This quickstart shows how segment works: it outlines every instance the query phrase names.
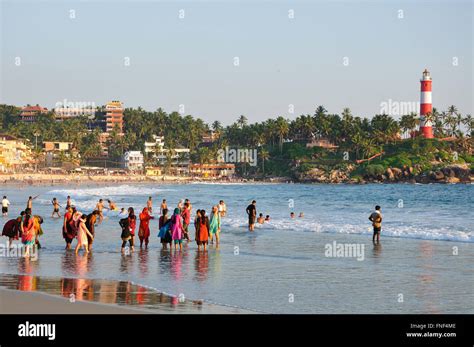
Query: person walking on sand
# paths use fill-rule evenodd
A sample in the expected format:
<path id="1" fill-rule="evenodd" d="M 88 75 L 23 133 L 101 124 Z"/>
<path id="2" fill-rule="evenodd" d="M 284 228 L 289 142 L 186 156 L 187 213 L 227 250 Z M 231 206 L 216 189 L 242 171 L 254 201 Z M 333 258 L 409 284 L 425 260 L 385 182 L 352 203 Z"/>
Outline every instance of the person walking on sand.
<path id="1" fill-rule="evenodd" d="M 103 211 L 104 207 L 103 203 L 103 199 L 99 199 L 98 203 L 96 205 L 95 211 L 96 209 L 99 213 L 99 220 L 98 224 L 100 224 L 103 220 L 104 216 L 103 215 Z"/>
<path id="2" fill-rule="evenodd" d="M 254 230 L 256 218 L 256 213 L 257 215 L 256 208 L 256 200 L 253 200 L 251 204 L 246 208 L 246 212 L 248 215 L 248 225 L 249 231 L 253 232 Z"/>
<path id="3" fill-rule="evenodd" d="M 146 207 L 148 208 L 149 213 L 152 213 L 152 206 L 153 208 L 152 204 L 153 206 L 152 198 L 150 195 L 149 198 L 148 198 Z"/>
<path id="4" fill-rule="evenodd" d="M 150 215 L 150 213 L 148 207 L 145 207 L 142 211 L 139 216 L 140 220 L 140 222 L 138 234 L 140 242 L 140 247 L 141 249 L 144 241 L 145 243 L 145 248 L 149 247 L 148 246 L 149 241 L 150 231 L 149 225 L 150 219 L 154 219 L 154 217 Z"/>
<path id="5" fill-rule="evenodd" d="M 175 208 L 173 216 L 171 218 L 170 233 L 171 231 L 172 238 L 174 245 L 175 250 L 177 250 L 179 244 L 179 246 L 180 252 L 182 249 L 182 241 L 183 231 L 182 218 L 180 214 L 180 210 L 179 208 Z"/>
<path id="6" fill-rule="evenodd" d="M 8 210 L 10 203 L 8 199 L 7 200 L 7 196 L 3 196 L 2 203 L 2 214 L 4 217 L 8 216 Z"/>
<path id="7" fill-rule="evenodd" d="M 24 215 L 20 225 L 22 244 L 24 245 L 25 251 L 24 256 L 25 258 L 30 256 L 30 248 L 34 246 L 35 242 L 36 234 L 34 226 L 34 219 L 31 213 L 31 209 L 25 209 L 25 215 Z"/>
<path id="8" fill-rule="evenodd" d="M 88 244 L 88 237 L 90 237 L 93 241 L 94 237 L 89 231 L 86 226 L 86 222 L 87 216 L 84 214 L 82 214 L 79 219 L 78 222 L 78 227 L 77 238 L 78 242 L 75 249 L 75 254 L 78 254 L 79 249 L 83 247 L 85 251 L 86 254 L 89 253 Z"/>
<path id="9" fill-rule="evenodd" d="M 219 237 L 221 229 L 221 216 L 218 210 L 218 206 L 213 206 L 212 209 L 211 217 L 209 227 L 209 231 L 212 245 L 214 242 L 214 236 L 215 234 L 216 242 L 216 247 L 218 247 L 219 243 Z"/>
<path id="10" fill-rule="evenodd" d="M 377 205 L 374 212 L 369 216 L 369 220 L 372 222 L 373 230 L 373 237 L 372 239 L 373 243 L 379 243 L 380 241 L 380 237 L 382 221 L 381 206 Z"/>
<path id="11" fill-rule="evenodd" d="M 209 237 L 210 223 L 205 211 L 206 210 L 198 210 L 197 213 L 197 218 L 195 222 L 195 226 L 196 232 L 195 239 L 198 246 L 198 251 L 202 250 L 201 249 L 202 245 L 205 252 L 207 247 Z"/>
<path id="12" fill-rule="evenodd" d="M 188 228 L 191 220 L 191 213 L 190 202 L 185 202 L 183 210 L 182 210 L 181 214 L 183 221 L 183 239 L 185 239 L 189 242 L 190 241 Z"/>
<path id="13" fill-rule="evenodd" d="M 59 202 L 58 202 L 56 197 L 54 197 L 52 201 L 53 208 L 53 212 L 52 213 L 51 218 L 54 218 L 55 213 L 59 219 L 61 216 L 59 210 L 60 206 Z"/>

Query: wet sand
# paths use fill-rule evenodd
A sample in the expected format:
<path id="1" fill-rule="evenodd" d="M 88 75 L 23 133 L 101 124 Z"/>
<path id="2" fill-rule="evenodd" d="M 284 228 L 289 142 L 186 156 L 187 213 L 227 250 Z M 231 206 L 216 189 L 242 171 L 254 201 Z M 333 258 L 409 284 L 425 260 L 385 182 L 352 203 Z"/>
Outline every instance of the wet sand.
<path id="1" fill-rule="evenodd" d="M 165 312 L 154 312 L 150 310 L 143 310 L 113 305 L 108 305 L 97 303 L 82 301 L 77 301 L 72 303 L 66 298 L 56 296 L 48 294 L 36 292 L 24 292 L 16 290 L 4 289 L 0 289 L 0 313 L 5 314 L 140 314 L 163 313 Z"/>
<path id="2" fill-rule="evenodd" d="M 64 278 L 35 276 L 28 275 L 0 274 L 0 313 L 5 314 L 202 314 L 222 314 L 251 313 L 255 312 L 228 306 L 217 305 L 203 302 L 199 300 L 191 300 L 170 295 L 125 281 L 116 281 L 96 279 Z"/>

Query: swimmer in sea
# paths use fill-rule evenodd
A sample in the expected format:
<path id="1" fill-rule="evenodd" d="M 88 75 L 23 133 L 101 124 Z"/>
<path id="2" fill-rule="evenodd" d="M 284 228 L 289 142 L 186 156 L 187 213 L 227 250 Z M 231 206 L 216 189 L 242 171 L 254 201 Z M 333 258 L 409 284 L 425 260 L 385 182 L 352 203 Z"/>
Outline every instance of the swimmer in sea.
<path id="1" fill-rule="evenodd" d="M 59 210 L 60 206 L 61 207 L 57 200 L 58 199 L 54 197 L 52 201 L 53 209 L 53 211 L 51 217 L 53 218 L 55 214 L 56 214 L 59 219 L 61 216 Z"/>
<path id="2" fill-rule="evenodd" d="M 264 224 L 265 218 L 263 217 L 263 213 L 260 213 L 258 219 L 257 217 L 257 222 L 260 224 Z"/>
<path id="3" fill-rule="evenodd" d="M 95 209 L 99 212 L 99 219 L 98 224 L 100 224 L 103 220 L 103 211 L 104 207 L 103 203 L 103 199 L 99 199 L 98 203 L 97 204 Z"/>

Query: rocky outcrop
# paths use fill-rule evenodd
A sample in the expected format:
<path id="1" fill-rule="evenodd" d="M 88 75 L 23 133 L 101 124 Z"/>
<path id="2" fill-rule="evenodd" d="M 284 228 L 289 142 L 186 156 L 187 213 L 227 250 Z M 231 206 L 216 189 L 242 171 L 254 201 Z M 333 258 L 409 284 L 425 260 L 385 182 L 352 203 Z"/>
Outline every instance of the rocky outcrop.
<path id="1" fill-rule="evenodd" d="M 350 173 L 354 168 L 352 165 L 345 169 L 335 169 L 328 171 L 322 168 L 314 168 L 298 176 L 298 181 L 312 183 L 344 183 L 363 184 L 368 182 L 391 183 L 403 182 L 408 183 L 467 183 L 474 182 L 474 171 L 466 164 L 459 164 L 455 165 L 451 165 L 427 172 L 422 172 L 422 168 L 418 166 L 398 168 L 394 167 L 387 168 L 383 173 L 379 172 L 373 175 L 364 175 L 363 177 L 351 178 Z"/>

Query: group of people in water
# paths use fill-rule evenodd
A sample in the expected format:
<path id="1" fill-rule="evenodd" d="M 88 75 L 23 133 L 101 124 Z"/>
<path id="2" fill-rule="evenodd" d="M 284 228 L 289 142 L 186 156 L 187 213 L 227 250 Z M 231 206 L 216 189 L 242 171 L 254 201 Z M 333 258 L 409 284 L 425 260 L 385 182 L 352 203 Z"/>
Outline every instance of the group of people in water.
<path id="1" fill-rule="evenodd" d="M 176 250 L 183 250 L 183 244 L 192 241 L 190 234 L 191 223 L 193 223 L 195 232 L 194 237 L 198 247 L 198 251 L 206 251 L 209 243 L 219 247 L 222 218 L 226 216 L 227 208 L 223 200 L 212 207 L 209 213 L 202 209 L 198 209 L 192 218 L 192 205 L 190 199 L 180 200 L 175 208 L 168 209 L 167 200 L 163 199 L 159 209 L 158 225 L 159 229 L 158 235 L 163 249 Z M 104 206 L 104 200 L 100 199 L 91 213 L 87 214 L 81 212 L 73 205 L 70 195 L 66 201 L 65 212 L 62 225 L 62 235 L 66 243 L 66 249 L 70 250 L 74 239 L 78 240 L 75 249 L 76 254 L 83 248 L 86 254 L 91 250 L 95 236 L 95 227 L 104 220 L 103 210 L 119 211 L 116 205 L 112 200 L 107 200 L 108 207 Z M 133 207 L 122 208 L 119 214 L 119 224 L 121 228 L 122 252 L 134 251 L 136 231 L 138 225 L 137 235 L 140 242 L 140 247 L 148 248 L 151 231 L 150 226 L 150 221 L 156 218 L 153 212 L 153 198 L 149 197 L 144 208 L 137 216 Z M 29 196 L 25 210 L 16 218 L 10 220 L 4 225 L 2 235 L 9 237 L 9 248 L 15 240 L 21 239 L 25 249 L 25 257 L 29 256 L 30 250 L 34 245 L 40 248 L 39 236 L 43 234 L 41 226 L 43 219 L 40 215 L 32 215 L 33 201 L 39 196 Z M 263 224 L 270 221 L 270 216 L 261 214 L 257 217 L 256 201 L 254 200 L 245 208 L 248 216 L 248 229 L 253 233 L 256 223 Z M 382 216 L 380 206 L 376 206 L 375 211 L 368 217 L 373 226 L 373 243 L 380 243 Z M 61 218 L 60 205 L 56 197 L 51 202 L 53 207 L 52 218 Z M 2 213 L 4 217 L 8 216 L 8 210 L 10 203 L 5 195 L 2 201 Z M 290 212 L 290 218 L 295 218 L 294 212 Z M 304 214 L 300 213 L 299 218 L 303 218 Z"/>
<path id="2" fill-rule="evenodd" d="M 209 243 L 219 245 L 221 228 L 221 218 L 226 216 L 227 210 L 226 203 L 222 200 L 211 208 L 208 215 L 204 209 L 198 209 L 192 222 L 192 205 L 190 199 L 180 200 L 174 209 L 169 210 L 166 199 L 163 200 L 160 206 L 158 223 L 159 227 L 159 236 L 163 249 L 183 250 L 183 242 L 191 242 L 191 223 L 193 222 L 195 231 L 194 238 L 200 251 L 206 251 Z M 62 226 L 62 235 L 66 243 L 66 250 L 71 249 L 73 241 L 78 240 L 75 249 L 76 255 L 82 248 L 86 254 L 91 250 L 94 242 L 96 226 L 104 220 L 103 210 L 119 211 L 116 205 L 112 200 L 107 200 L 108 207 L 104 206 L 104 200 L 100 199 L 92 212 L 88 214 L 80 212 L 73 204 L 70 196 L 67 196 Z M 148 246 L 151 232 L 150 227 L 150 221 L 155 218 L 153 211 L 153 198 L 149 197 L 144 208 L 137 216 L 133 207 L 129 207 L 126 211 L 123 207 L 119 214 L 119 224 L 121 228 L 122 252 L 134 251 L 136 231 L 138 225 L 138 238 L 140 242 L 140 248 Z M 25 249 L 24 257 L 29 256 L 30 248 L 35 244 L 40 248 L 39 237 L 43 233 L 41 227 L 43 220 L 40 216 L 32 215 L 33 201 L 37 196 L 33 197 L 29 196 L 25 210 L 21 212 L 19 217 L 9 220 L 4 226 L 2 235 L 9 238 L 9 248 L 15 240 L 21 239 Z M 53 198 L 51 202 L 53 207 L 52 218 L 61 218 L 60 208 L 62 208 L 57 199 Z M 2 202 L 2 212 L 4 217 L 8 216 L 8 207 L 10 203 L 5 195 Z"/>

